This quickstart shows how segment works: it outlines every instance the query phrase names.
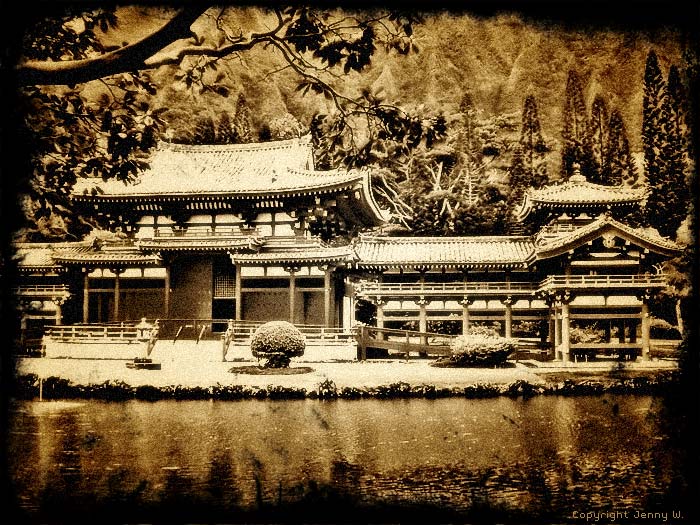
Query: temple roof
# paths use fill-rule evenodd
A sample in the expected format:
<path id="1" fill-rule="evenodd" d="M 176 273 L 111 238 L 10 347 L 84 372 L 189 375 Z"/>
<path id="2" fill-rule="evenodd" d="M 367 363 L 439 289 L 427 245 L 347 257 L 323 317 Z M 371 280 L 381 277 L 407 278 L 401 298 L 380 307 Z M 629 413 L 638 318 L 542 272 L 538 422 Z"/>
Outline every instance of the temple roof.
<path id="1" fill-rule="evenodd" d="M 57 262 L 67 265 L 112 266 L 124 266 L 145 265 L 152 266 L 161 264 L 161 260 L 158 254 L 145 254 L 139 250 L 137 246 L 126 244 L 109 246 L 84 243 L 83 245 L 63 247 L 57 246 L 53 253 L 53 259 Z"/>
<path id="2" fill-rule="evenodd" d="M 540 231 L 535 237 L 535 245 L 534 258 L 540 259 L 554 257 L 606 234 L 611 233 L 625 240 L 636 244 L 645 249 L 668 256 L 675 256 L 682 248 L 669 239 L 661 236 L 654 230 L 630 227 L 614 219 L 608 214 L 604 214 L 588 224 L 574 228 L 563 228 L 558 231 L 546 228 Z"/>
<path id="3" fill-rule="evenodd" d="M 212 236 L 207 237 L 201 236 L 181 236 L 155 237 L 136 241 L 136 244 L 140 249 L 148 251 L 223 251 L 246 248 L 253 249 L 265 241 L 260 237 L 254 235 L 244 236 L 240 235 L 238 236 L 222 236 L 218 237 Z"/>
<path id="4" fill-rule="evenodd" d="M 539 189 L 529 189 L 525 194 L 523 202 L 517 216 L 522 220 L 534 209 L 544 208 L 560 210 L 574 208 L 584 210 L 588 208 L 594 209 L 607 208 L 625 205 L 638 205 L 645 197 L 645 189 L 625 186 L 607 186 L 588 182 L 581 174 L 574 174 L 566 182 L 549 185 Z"/>
<path id="5" fill-rule="evenodd" d="M 59 246 L 68 244 L 70 243 L 18 243 L 14 245 L 15 251 L 14 257 L 17 262 L 17 266 L 20 271 L 28 271 L 37 270 L 35 271 L 57 270 L 61 269 L 61 265 L 55 261 L 52 255 L 54 251 L 54 246 Z"/>
<path id="6" fill-rule="evenodd" d="M 211 145 L 191 145 L 160 143 L 149 160 L 149 168 L 139 174 L 134 182 L 127 183 L 117 180 L 81 179 L 76 183 L 74 191 L 76 198 L 117 199 L 206 195 L 234 195 L 241 198 L 263 197 L 312 193 L 322 193 L 353 186 L 363 181 L 363 172 L 356 170 L 345 171 L 341 170 L 317 171 L 314 167 L 310 137 L 262 143 Z M 97 194 L 91 196 L 91 188 L 99 188 Z"/>
<path id="7" fill-rule="evenodd" d="M 240 263 L 250 265 L 261 264 L 287 264 L 291 265 L 300 264 L 314 264 L 350 262 L 354 259 L 354 253 L 351 246 L 330 246 L 316 239 L 310 239 L 290 237 L 288 238 L 267 238 L 259 251 L 252 253 L 231 253 L 230 257 L 233 264 Z"/>
<path id="8" fill-rule="evenodd" d="M 357 266 L 371 268 L 441 267 L 464 268 L 525 268 L 528 257 L 534 250 L 532 238 L 520 236 L 484 237 L 480 236 L 468 237 L 393 237 L 361 236 L 355 247 L 358 258 Z"/>

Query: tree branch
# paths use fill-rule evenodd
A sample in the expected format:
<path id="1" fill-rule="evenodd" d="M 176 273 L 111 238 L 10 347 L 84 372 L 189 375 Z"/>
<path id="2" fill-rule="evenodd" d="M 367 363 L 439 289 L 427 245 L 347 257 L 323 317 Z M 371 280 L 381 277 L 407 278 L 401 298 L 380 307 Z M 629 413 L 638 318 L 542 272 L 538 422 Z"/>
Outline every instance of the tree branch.
<path id="1" fill-rule="evenodd" d="M 162 64 L 157 62 L 149 63 L 150 59 L 169 44 L 191 36 L 190 26 L 209 8 L 201 6 L 186 6 L 159 29 L 138 41 L 94 58 L 65 61 L 39 61 L 31 60 L 20 63 L 15 69 L 18 85 L 69 85 L 82 83 L 116 74 L 157 67 Z"/>

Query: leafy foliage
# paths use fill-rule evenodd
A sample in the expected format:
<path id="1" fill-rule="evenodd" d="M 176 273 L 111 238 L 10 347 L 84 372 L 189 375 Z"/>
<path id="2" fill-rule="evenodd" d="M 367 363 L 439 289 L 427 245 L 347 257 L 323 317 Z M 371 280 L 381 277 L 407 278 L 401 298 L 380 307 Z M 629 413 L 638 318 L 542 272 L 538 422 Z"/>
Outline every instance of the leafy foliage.
<path id="1" fill-rule="evenodd" d="M 495 164 L 508 155 L 513 146 L 516 127 L 511 116 L 483 117 L 473 103 L 469 92 L 465 92 L 459 113 L 447 119 L 443 114 L 430 114 L 419 117 L 385 104 L 380 97 L 367 91 L 364 95 L 383 116 L 382 126 L 367 126 L 361 145 L 356 137 L 343 135 L 343 115 L 318 115 L 311 124 L 318 168 L 326 168 L 340 164 L 352 167 L 370 167 L 380 203 L 393 211 L 393 221 L 415 234 L 426 235 L 496 234 L 505 232 L 507 227 L 507 203 L 501 187 L 489 180 Z"/>
<path id="2" fill-rule="evenodd" d="M 89 227 L 72 207 L 70 194 L 77 179 L 92 176 L 130 181 L 143 167 L 163 128 L 162 111 L 154 103 L 158 87 L 150 82 L 147 70 L 167 66 L 178 68 L 173 79 L 185 89 L 201 95 L 207 93 L 227 97 L 236 86 L 227 85 L 227 76 L 218 69 L 220 61 L 258 47 L 280 55 L 290 70 L 300 77 L 300 90 L 324 95 L 344 114 L 379 122 L 395 118 L 397 108 L 381 107 L 365 97 L 351 98 L 331 87 L 331 82 L 340 78 L 338 72 L 360 71 L 369 64 L 379 48 L 404 54 L 412 51 L 412 25 L 420 21 L 418 16 L 376 10 L 349 14 L 299 7 L 263 9 L 274 23 L 265 33 L 242 31 L 236 20 L 236 7 L 207 10 L 205 30 L 193 35 L 193 23 L 207 8 L 189 5 L 174 10 L 173 18 L 164 25 L 168 30 L 156 30 L 131 45 L 104 46 L 102 32 L 114 29 L 119 21 L 120 7 L 83 12 L 76 9 L 54 9 L 47 18 L 38 17 L 25 34 L 16 79 L 28 86 L 20 91 L 15 111 L 22 123 L 19 131 L 28 161 L 27 175 L 18 185 L 18 193 L 25 196 L 24 216 L 30 239 L 40 240 L 71 235 L 79 238 Z M 254 141 L 250 112 L 242 94 L 238 97 L 233 125 L 236 142 Z M 218 139 L 215 123 L 207 122 L 196 133 L 199 143 Z M 79 77 L 83 83 L 78 86 L 58 87 Z M 342 133 L 351 134 L 354 123 L 346 121 Z M 176 52 L 163 52 L 172 43 L 179 45 Z"/>
<path id="3" fill-rule="evenodd" d="M 70 195 L 77 178 L 91 177 L 112 178 L 129 182 L 146 164 L 146 155 L 155 144 L 163 123 L 162 114 L 164 110 L 151 108 L 147 95 L 155 90 L 147 75 L 124 74 L 103 83 L 99 95 L 88 97 L 77 89 L 54 89 L 39 87 L 24 88 L 19 94 L 20 130 L 20 142 L 26 149 L 32 176 L 21 180 L 18 192 L 22 198 L 25 215 L 29 221 L 26 236 L 31 239 L 60 238 L 70 231 L 78 236 L 91 226 L 75 213 Z"/>
<path id="4" fill-rule="evenodd" d="M 285 114 L 270 121 L 268 126 L 269 136 L 270 140 L 284 140 L 299 137 L 308 133 L 308 129 L 292 115 L 289 113 L 285 113 Z"/>

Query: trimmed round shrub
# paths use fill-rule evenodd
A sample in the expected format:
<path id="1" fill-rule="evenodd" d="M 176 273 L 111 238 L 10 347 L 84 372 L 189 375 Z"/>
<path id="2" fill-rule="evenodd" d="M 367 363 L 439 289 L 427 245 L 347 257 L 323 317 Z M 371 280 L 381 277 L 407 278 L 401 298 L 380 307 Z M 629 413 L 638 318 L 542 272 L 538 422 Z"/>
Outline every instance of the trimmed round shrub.
<path id="1" fill-rule="evenodd" d="M 437 363 L 440 366 L 465 367 L 491 367 L 504 365 L 507 359 L 516 349 L 517 341 L 511 338 L 506 338 L 495 335 L 483 335 L 465 335 L 455 338 L 451 346 L 451 355 Z"/>
<path id="2" fill-rule="evenodd" d="M 254 356 L 261 359 L 265 359 L 264 368 L 284 368 L 289 366 L 291 358 L 303 355 L 307 338 L 292 324 L 285 321 L 271 321 L 260 326 L 255 332 L 251 341 L 251 351 Z"/>

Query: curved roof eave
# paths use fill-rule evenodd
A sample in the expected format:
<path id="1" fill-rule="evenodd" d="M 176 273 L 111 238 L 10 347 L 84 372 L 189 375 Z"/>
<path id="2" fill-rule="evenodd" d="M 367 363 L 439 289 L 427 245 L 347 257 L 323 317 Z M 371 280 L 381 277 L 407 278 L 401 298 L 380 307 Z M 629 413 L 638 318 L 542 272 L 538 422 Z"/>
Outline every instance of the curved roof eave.
<path id="1" fill-rule="evenodd" d="M 369 216 L 373 222 L 372 226 L 377 226 L 388 223 L 391 217 L 390 210 L 381 208 L 374 197 L 372 190 L 371 173 L 369 170 L 365 170 L 362 174 L 361 185 L 361 200 L 365 205 Z"/>

